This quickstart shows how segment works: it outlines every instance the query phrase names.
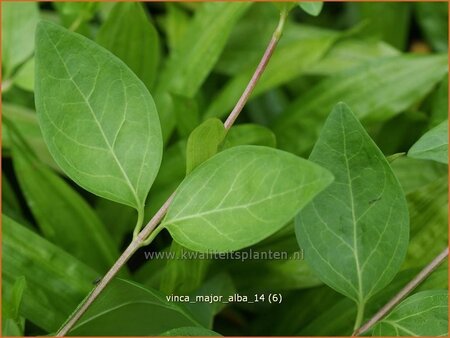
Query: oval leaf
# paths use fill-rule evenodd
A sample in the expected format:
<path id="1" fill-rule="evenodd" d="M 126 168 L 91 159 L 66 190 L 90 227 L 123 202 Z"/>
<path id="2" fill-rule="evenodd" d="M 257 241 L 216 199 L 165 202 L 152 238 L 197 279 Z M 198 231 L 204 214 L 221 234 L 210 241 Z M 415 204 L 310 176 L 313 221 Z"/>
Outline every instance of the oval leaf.
<path id="1" fill-rule="evenodd" d="M 374 336 L 448 336 L 448 290 L 433 290 L 420 292 L 409 297 L 401 303 L 387 316 L 374 327 L 373 332 Z"/>
<path id="2" fill-rule="evenodd" d="M 77 325 L 70 331 L 70 335 L 83 336 L 154 336 L 175 328 L 200 326 L 184 308 L 173 303 L 168 302 L 163 295 L 151 289 L 148 289 L 138 284 L 131 281 L 120 279 L 116 279 L 109 285 L 80 319 Z"/>
<path id="3" fill-rule="evenodd" d="M 288 153 L 267 147 L 257 146 L 239 146 L 221 152 L 202 164 L 187 177 L 179 187 L 163 223 L 177 242 L 190 249 L 205 252 L 213 250 L 219 252 L 237 250 L 258 242 L 280 229 L 305 205 L 319 192 L 332 181 L 332 177 L 327 171 L 312 163 Z"/>
<path id="4" fill-rule="evenodd" d="M 162 154 L 162 139 L 158 116 L 153 100 L 143 83 L 115 56 L 88 39 L 50 23 L 43 22 L 38 25 L 36 40 L 36 104 L 38 116 L 43 135 L 51 153 L 57 162 L 67 175 L 84 188 L 98 195 L 136 208 L 141 209 L 158 170 Z"/>
<path id="5" fill-rule="evenodd" d="M 337 105 L 328 118 L 310 157 L 312 161 L 331 171 L 335 176 L 335 182 L 318 196 L 300 212 L 296 220 L 296 232 L 299 243 L 305 254 L 305 259 L 324 282 L 336 290 L 359 303 L 363 303 L 393 279 L 404 259 L 408 242 L 409 222 L 407 204 L 401 187 L 384 156 L 371 139 L 362 126 L 347 106 L 341 103 Z"/>
<path id="6" fill-rule="evenodd" d="M 448 120 L 446 120 L 437 126 L 430 130 L 421 137 L 411 148 L 408 153 L 408 156 L 415 158 L 422 159 L 434 160 L 443 163 L 448 164 Z"/>

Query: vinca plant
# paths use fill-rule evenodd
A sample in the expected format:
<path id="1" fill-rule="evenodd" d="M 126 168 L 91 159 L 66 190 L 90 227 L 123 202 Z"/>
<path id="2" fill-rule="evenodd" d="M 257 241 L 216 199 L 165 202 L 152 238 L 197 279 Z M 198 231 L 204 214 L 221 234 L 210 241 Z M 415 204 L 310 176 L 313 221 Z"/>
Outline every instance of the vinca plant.
<path id="1" fill-rule="evenodd" d="M 42 335 L 107 336 L 362 336 L 448 336 L 448 35 L 447 3 L 413 2 L 258 2 L 53 2 L 2 2 L 2 333 L 6 336 Z"/>

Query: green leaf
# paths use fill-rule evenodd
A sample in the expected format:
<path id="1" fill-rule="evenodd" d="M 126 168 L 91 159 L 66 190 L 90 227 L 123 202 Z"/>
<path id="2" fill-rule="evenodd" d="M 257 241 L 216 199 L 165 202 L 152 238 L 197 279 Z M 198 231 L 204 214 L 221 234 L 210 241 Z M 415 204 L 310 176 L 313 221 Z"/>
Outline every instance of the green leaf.
<path id="1" fill-rule="evenodd" d="M 216 3 L 203 3 L 200 8 L 196 13 L 185 34 L 183 39 L 177 47 L 171 54 L 167 69 L 162 77 L 163 86 L 169 89 L 173 93 L 193 98 L 217 61 L 223 49 L 234 24 L 249 7 L 252 4 L 248 2 L 237 2 L 233 3 L 221 2 Z"/>
<path id="2" fill-rule="evenodd" d="M 367 23 L 363 29 L 363 34 L 383 40 L 400 50 L 404 50 L 408 41 L 410 30 L 410 26 L 412 10 L 412 3 L 407 3 L 393 2 L 365 3 L 361 2 L 356 4 L 356 10 L 359 15 L 360 21 L 366 21 Z"/>
<path id="3" fill-rule="evenodd" d="M 410 241 L 406 258 L 402 267 L 404 268 L 425 266 L 447 246 L 448 242 L 448 180 L 447 173 L 435 179 L 430 183 L 419 188 L 407 194 L 406 196 L 409 208 L 411 226 L 410 233 Z M 409 167 L 408 170 L 417 170 L 417 168 Z"/>
<path id="4" fill-rule="evenodd" d="M 323 6 L 323 2 L 319 1 L 316 1 L 312 2 L 300 2 L 298 3 L 301 9 L 305 11 L 307 13 L 313 16 L 317 16 L 321 13 Z"/>
<path id="5" fill-rule="evenodd" d="M 368 122 L 377 122 L 386 120 L 403 111 L 423 98 L 447 72 L 447 55 L 424 56 L 402 55 L 402 56 L 382 58 L 344 72 L 321 81 L 311 89 L 292 102 L 274 126 L 274 131 L 277 136 L 278 145 L 283 149 L 299 154 L 303 154 L 312 148 L 325 119 L 328 113 L 338 101 L 343 101 L 350 105 L 357 113 L 357 117 Z M 302 135 L 301 139 L 298 135 Z"/>
<path id="6" fill-rule="evenodd" d="M 197 127 L 190 135 L 187 142 L 186 155 L 186 174 L 188 174 L 198 166 L 216 154 L 226 134 L 226 131 L 222 122 L 218 119 L 208 119 Z"/>
<path id="7" fill-rule="evenodd" d="M 97 42 L 102 46 L 109 50 L 127 64 L 130 68 L 144 83 L 150 90 L 156 77 L 159 64 L 160 54 L 160 44 L 158 34 L 151 22 L 149 17 L 140 3 L 117 3 L 111 11 L 107 19 L 103 24 L 100 29 L 97 36 Z"/>
<path id="8" fill-rule="evenodd" d="M 57 171 L 61 170 L 55 162 L 49 152 L 42 135 L 39 125 L 36 113 L 24 107 L 12 104 L 4 103 L 2 105 L 2 120 L 7 121 L 15 127 L 22 135 L 40 161 L 48 165 Z M 11 145 L 7 123 L 2 123 L 2 148 L 10 151 Z"/>
<path id="9" fill-rule="evenodd" d="M 117 58 L 88 39 L 50 23 L 43 22 L 38 25 L 36 41 L 36 106 L 40 124 L 44 138 L 55 160 L 71 179 L 87 190 L 100 196 L 141 210 L 147 195 L 159 168 L 162 154 L 162 140 L 158 117 L 153 100 L 143 83 Z"/>
<path id="10" fill-rule="evenodd" d="M 188 137 L 191 132 L 200 124 L 199 108 L 196 100 L 192 98 L 188 98 L 174 94 L 173 93 L 172 98 L 174 114 L 176 119 L 176 123 L 178 134 L 183 138 Z"/>
<path id="11" fill-rule="evenodd" d="M 448 290 L 434 290 L 432 291 L 424 291 L 409 297 L 403 301 L 397 306 L 373 328 L 373 336 L 448 336 Z"/>
<path id="12" fill-rule="evenodd" d="M 50 169 L 36 160 L 32 153 L 16 133 L 12 133 L 13 147 L 13 162 L 16 175 L 28 205 L 45 238 L 63 249 L 99 272 L 106 272 L 119 256 L 118 252 L 112 239 L 95 213 L 87 203 L 61 178 Z"/>
<path id="13" fill-rule="evenodd" d="M 20 316 L 19 311 L 22 300 L 23 293 L 26 286 L 26 281 L 23 276 L 16 279 L 12 287 L 12 289 L 8 290 L 2 289 L 2 332 L 3 336 L 24 336 L 24 329 L 25 323 L 24 318 Z"/>
<path id="14" fill-rule="evenodd" d="M 227 133 L 222 145 L 223 149 L 229 148 L 242 145 L 258 145 L 276 148 L 276 139 L 274 133 L 269 129 L 263 126 L 256 124 L 238 124 L 240 125 L 233 126 Z"/>
<path id="15" fill-rule="evenodd" d="M 327 51 L 340 35 L 336 32 L 311 28 L 307 26 L 297 28 L 299 29 L 303 28 L 303 31 L 299 38 L 275 50 L 271 59 L 253 92 L 251 98 L 254 98 L 263 93 L 271 89 L 286 83 L 303 74 L 310 67 L 323 57 Z M 256 68 L 256 60 L 254 65 L 252 65 L 231 79 L 216 96 L 206 111 L 205 116 L 210 117 L 224 117 L 233 107 L 246 87 Z"/>
<path id="16" fill-rule="evenodd" d="M 35 71 L 35 66 L 34 62 L 35 62 L 34 58 L 31 58 L 21 66 L 18 70 L 13 79 L 13 84 L 23 89 L 32 92 L 34 91 L 34 85 L 35 79 L 34 75 Z"/>
<path id="17" fill-rule="evenodd" d="M 5 2 L 2 5 L 2 59 L 3 78 L 8 78 L 17 66 L 23 63 L 32 55 L 34 48 L 33 38 L 37 23 L 39 19 L 38 4 L 33 2 L 17 3 L 19 2 Z"/>
<path id="18" fill-rule="evenodd" d="M 431 106 L 430 127 L 435 127 L 444 120 L 448 119 L 448 85 L 449 79 L 447 74 L 442 80 L 434 94 L 432 98 Z"/>
<path id="19" fill-rule="evenodd" d="M 305 160 L 288 153 L 262 146 L 240 146 L 223 151 L 205 162 L 190 174 L 181 184 L 161 226 L 167 228 L 175 240 L 189 249 L 203 252 L 213 250 L 217 252 L 223 252 L 241 249 L 264 239 L 284 226 L 295 214 L 332 181 L 332 176 L 325 170 Z"/>
<path id="20" fill-rule="evenodd" d="M 173 329 L 160 334 L 160 336 L 195 336 L 197 337 L 202 336 L 200 337 L 209 336 L 222 336 L 216 332 L 200 327 L 180 327 L 182 328 Z"/>
<path id="21" fill-rule="evenodd" d="M 446 3 L 416 2 L 418 3 L 414 3 L 416 18 L 423 34 L 428 43 L 437 51 L 444 52 L 448 52 L 448 7 Z"/>
<path id="22" fill-rule="evenodd" d="M 446 120 L 437 126 L 430 130 L 421 137 L 410 149 L 408 153 L 408 156 L 419 159 L 423 159 L 432 160 L 442 163 L 448 164 L 448 120 Z"/>
<path id="23" fill-rule="evenodd" d="M 20 310 L 20 314 L 39 327 L 49 332 L 55 332 L 92 287 L 92 282 L 99 276 L 96 272 L 61 249 L 3 214 L 2 219 L 2 283 L 4 289 L 12 289 L 13 284 L 17 278 L 24 276 L 27 282 Z"/>
<path id="24" fill-rule="evenodd" d="M 310 160 L 329 170 L 335 177 L 335 182 L 324 191 L 299 213 L 296 220 L 296 232 L 300 247 L 305 251 L 305 259 L 321 280 L 334 289 L 357 302 L 362 307 L 372 296 L 388 284 L 398 271 L 405 256 L 408 243 L 409 222 L 407 205 L 400 185 L 384 156 L 347 106 L 341 102 L 332 111 L 311 154 Z"/>
<path id="25" fill-rule="evenodd" d="M 161 276 L 160 289 L 164 294 L 179 294 L 184 295 L 190 293 L 199 287 L 205 277 L 209 262 L 207 259 L 196 259 L 191 256 L 195 253 L 173 241 L 167 254 L 167 262 Z"/>
<path id="26" fill-rule="evenodd" d="M 199 325 L 185 309 L 166 300 L 164 295 L 128 280 L 117 279 L 110 283 L 107 287 L 99 296 L 74 327 L 68 334 L 78 336 L 119 336 L 123 335 L 144 336 L 155 336 L 174 328 Z M 148 318 L 151 313 L 151 319 Z"/>
<path id="27" fill-rule="evenodd" d="M 165 31 L 167 35 L 167 40 L 170 50 L 176 50 L 182 42 L 187 30 L 189 25 L 190 19 L 187 13 L 176 3 L 166 2 L 165 5 L 167 9 L 167 13 L 164 21 L 164 25 Z"/>

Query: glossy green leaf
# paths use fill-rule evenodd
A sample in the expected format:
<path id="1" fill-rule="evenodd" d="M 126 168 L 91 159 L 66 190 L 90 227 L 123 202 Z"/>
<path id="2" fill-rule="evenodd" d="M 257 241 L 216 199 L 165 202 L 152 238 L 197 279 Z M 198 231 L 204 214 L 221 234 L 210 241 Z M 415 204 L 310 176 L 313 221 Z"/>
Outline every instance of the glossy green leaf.
<path id="1" fill-rule="evenodd" d="M 39 19 L 38 4 L 34 2 L 19 3 L 11 1 L 2 3 L 2 61 L 3 77 L 8 78 L 17 66 L 23 63 L 32 55 L 34 48 L 33 38 L 37 23 Z"/>
<path id="2" fill-rule="evenodd" d="M 96 272 L 61 249 L 3 214 L 2 219 L 2 286 L 6 289 L 11 289 L 14 282 L 18 277 L 24 276 L 27 283 L 20 310 L 20 314 L 39 327 L 49 332 L 55 332 L 92 287 L 92 282 L 99 276 Z"/>
<path id="3" fill-rule="evenodd" d="M 190 24 L 184 36 L 185 37 L 171 54 L 167 69 L 162 77 L 163 86 L 167 88 L 174 93 L 193 98 L 217 61 L 224 47 L 231 30 L 234 24 L 251 4 L 248 2 L 237 2 L 233 3 L 221 2 L 215 3 L 203 3 Z"/>
<path id="4" fill-rule="evenodd" d="M 140 3 L 124 3 L 115 4 L 108 17 L 99 30 L 97 37 L 97 42 L 102 46 L 109 50 L 127 64 L 134 73 L 143 81 L 147 88 L 151 88 L 156 77 L 159 64 L 160 54 L 160 44 L 158 34 L 149 17 Z"/>
<path id="5" fill-rule="evenodd" d="M 241 145 L 258 145 L 270 147 L 276 147 L 276 139 L 274 133 L 269 129 L 263 126 L 256 124 L 240 124 L 235 126 L 234 126 L 228 131 L 226 136 L 223 142 L 223 148 L 225 149 Z"/>
<path id="6" fill-rule="evenodd" d="M 323 2 L 319 1 L 313 1 L 315 2 L 310 1 L 312 2 L 300 2 L 298 3 L 301 9 L 305 11 L 307 13 L 313 16 L 317 16 L 321 13 L 323 6 Z"/>
<path id="7" fill-rule="evenodd" d="M 273 88 L 286 83 L 301 75 L 316 62 L 321 59 L 333 43 L 337 40 L 340 35 L 336 32 L 324 30 L 319 30 L 305 26 L 297 29 L 304 29 L 299 38 L 275 50 L 273 56 L 255 88 L 251 97 L 253 98 Z M 205 114 L 208 117 L 223 117 L 231 110 L 244 90 L 256 68 L 256 63 L 230 80 L 213 100 Z M 262 55 L 258 58 L 257 63 Z"/>
<path id="8" fill-rule="evenodd" d="M 70 178 L 86 189 L 98 195 L 133 207 L 139 210 L 143 207 L 144 202 L 159 168 L 162 152 L 162 142 L 159 121 L 153 100 L 142 82 L 117 58 L 91 41 L 75 33 L 71 33 L 56 25 L 42 21 L 38 27 L 36 42 L 37 46 L 36 55 L 36 107 L 44 138 L 55 160 Z"/>
<path id="9" fill-rule="evenodd" d="M 434 290 L 432 291 L 424 291 L 409 297 L 403 301 L 397 306 L 373 328 L 373 336 L 448 336 L 448 290 Z"/>
<path id="10" fill-rule="evenodd" d="M 320 191 L 330 184 L 332 177 L 327 171 L 305 160 L 288 153 L 262 146 L 240 146 L 223 151 L 202 164 L 187 177 L 180 186 L 162 224 L 167 228 L 175 240 L 187 248 L 198 251 L 211 251 L 223 252 L 241 249 L 262 240 L 278 230 L 283 226 Z"/>
<path id="11" fill-rule="evenodd" d="M 198 327 L 180 327 L 182 328 L 173 329 L 165 332 L 160 335 L 161 336 L 195 336 L 197 337 L 202 336 L 200 337 L 209 336 L 222 336 L 216 332 L 204 328 Z"/>
<path id="12" fill-rule="evenodd" d="M 384 156 L 371 139 L 349 108 L 341 102 L 332 111 L 310 156 L 310 160 L 329 170 L 335 177 L 335 182 L 319 195 L 298 214 L 296 221 L 296 232 L 300 247 L 305 251 L 305 260 L 326 284 L 362 305 L 370 298 L 389 283 L 398 271 L 404 259 L 408 243 L 409 221 L 407 204 L 401 187 Z"/>
<path id="13" fill-rule="evenodd" d="M 26 286 L 26 281 L 24 277 L 20 277 L 13 283 L 12 289 L 8 290 L 2 289 L 2 332 L 3 336 L 24 336 L 24 327 L 25 323 L 24 318 L 20 316 L 19 311 L 22 300 L 23 293 Z"/>
<path id="14" fill-rule="evenodd" d="M 24 107 L 6 103 L 2 103 L 2 119 L 3 121 L 7 120 L 20 132 L 40 161 L 59 171 L 61 170 L 55 162 L 49 152 L 42 135 L 39 125 L 36 113 Z M 10 150 L 11 144 L 8 127 L 4 122 L 2 128 L 2 148 L 5 149 Z"/>
<path id="15" fill-rule="evenodd" d="M 155 336 L 172 329 L 189 326 L 200 326 L 184 308 L 176 304 L 167 301 L 165 296 L 153 290 L 144 287 L 131 281 L 121 279 L 117 279 L 108 285 L 106 289 L 80 319 L 73 329 L 69 333 L 69 335 L 80 336 L 123 336 L 127 335 L 140 336 Z"/>
<path id="16" fill-rule="evenodd" d="M 15 173 L 28 205 L 46 239 L 59 246 L 78 259 L 100 272 L 106 272 L 120 255 L 106 229 L 90 206 L 61 178 L 50 169 L 36 160 L 25 143 L 21 140 L 19 136 L 13 133 L 12 137 L 13 143 L 13 158 Z"/>
<path id="17" fill-rule="evenodd" d="M 448 120 L 444 121 L 423 135 L 411 148 L 408 153 L 408 156 L 419 159 L 424 159 L 433 160 L 442 163 L 448 163 Z"/>
<path id="18" fill-rule="evenodd" d="M 363 119 L 369 122 L 384 121 L 401 112 L 422 99 L 447 72 L 447 55 L 422 56 L 404 55 L 396 57 L 382 58 L 368 63 L 356 68 L 326 79 L 322 81 L 292 102 L 274 126 L 278 144 L 281 148 L 301 155 L 311 149 L 329 112 L 337 102 L 344 101 L 354 109 L 359 119 Z"/>
<path id="19" fill-rule="evenodd" d="M 197 127 L 189 136 L 187 143 L 186 154 L 186 174 L 188 174 L 198 166 L 217 153 L 220 145 L 224 139 L 226 132 L 224 125 L 219 119 L 208 119 Z"/>

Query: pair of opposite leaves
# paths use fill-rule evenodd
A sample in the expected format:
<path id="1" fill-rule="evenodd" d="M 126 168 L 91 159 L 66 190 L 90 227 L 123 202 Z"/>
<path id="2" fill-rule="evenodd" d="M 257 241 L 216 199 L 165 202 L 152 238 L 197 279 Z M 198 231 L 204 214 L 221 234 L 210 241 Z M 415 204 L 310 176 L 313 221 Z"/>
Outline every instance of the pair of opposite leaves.
<path id="1" fill-rule="evenodd" d="M 307 260 L 326 283 L 358 302 L 363 302 L 391 280 L 403 259 L 408 241 L 408 218 L 406 205 L 401 188 L 384 157 L 348 108 L 340 103 L 329 117 L 309 161 L 279 150 L 257 146 L 238 146 L 219 153 L 196 168 L 181 184 L 162 224 L 181 245 L 197 251 L 233 251 L 255 244 L 280 229 L 304 207 L 296 219 L 299 244 L 305 249 Z M 116 57 L 86 38 L 49 23 L 42 23 L 38 26 L 36 42 L 36 106 L 44 138 L 55 160 L 68 176 L 84 188 L 98 195 L 130 206 L 141 212 L 160 165 L 163 145 L 156 107 L 144 84 Z"/>

